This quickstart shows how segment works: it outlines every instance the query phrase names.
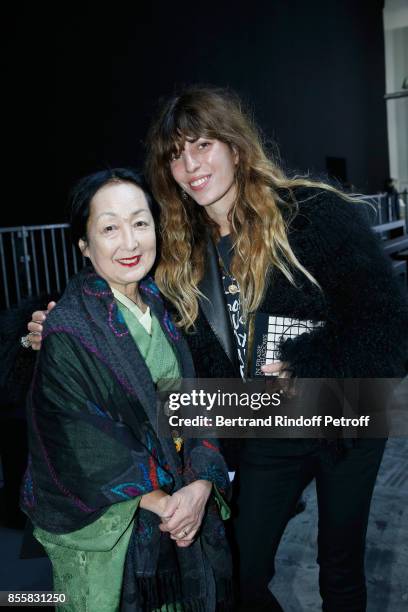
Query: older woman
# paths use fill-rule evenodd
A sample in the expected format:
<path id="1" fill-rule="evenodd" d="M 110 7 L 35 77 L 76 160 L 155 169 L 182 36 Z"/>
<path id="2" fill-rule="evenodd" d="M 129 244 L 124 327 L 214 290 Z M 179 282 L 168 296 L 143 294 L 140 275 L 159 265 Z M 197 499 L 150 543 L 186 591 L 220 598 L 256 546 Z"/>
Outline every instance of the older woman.
<path id="1" fill-rule="evenodd" d="M 226 466 L 214 442 L 187 440 L 178 454 L 173 438 L 158 437 L 155 384 L 159 380 L 195 375 L 189 352 L 180 332 L 174 327 L 157 288 L 149 274 L 156 258 L 155 207 L 140 177 L 129 169 L 98 172 L 80 181 L 74 192 L 71 221 L 73 236 L 92 265 L 73 278 L 57 306 L 48 318 L 29 401 L 30 457 L 23 488 L 23 508 L 35 525 L 35 536 L 42 542 L 53 564 L 55 590 L 67 593 L 70 601 L 67 609 L 104 611 L 125 610 L 203 610 L 227 609 L 230 595 L 229 555 L 218 509 L 227 516 L 220 492 L 229 486 Z M 160 531 L 166 523 L 172 532 Z M 218 505 L 210 494 L 213 486 Z"/>

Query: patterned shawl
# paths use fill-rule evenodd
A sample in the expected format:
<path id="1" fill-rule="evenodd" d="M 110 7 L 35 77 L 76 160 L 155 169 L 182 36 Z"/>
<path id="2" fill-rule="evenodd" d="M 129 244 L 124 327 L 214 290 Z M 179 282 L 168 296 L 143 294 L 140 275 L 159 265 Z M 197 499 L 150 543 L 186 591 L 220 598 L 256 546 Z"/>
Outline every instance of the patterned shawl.
<path id="1" fill-rule="evenodd" d="M 110 506 L 160 488 L 170 493 L 198 478 L 210 479 L 226 495 L 229 485 L 227 468 L 214 440 L 188 440 L 182 453 L 177 453 L 171 436 L 159 438 L 157 430 L 157 407 L 156 390 L 147 367 L 127 328 L 107 283 L 92 270 L 86 269 L 73 278 L 58 305 L 49 315 L 45 326 L 43 346 L 39 356 L 28 402 L 30 456 L 22 492 L 22 507 L 35 525 L 54 533 L 65 533 L 79 529 L 97 519 Z M 170 609 L 206 611 L 230 609 L 231 587 L 231 564 L 223 526 L 215 502 L 210 499 L 199 537 L 189 548 L 177 548 L 167 533 L 158 530 L 160 519 L 154 513 L 138 508 L 125 564 L 121 610 L 155 610 L 168 604 Z M 186 342 L 171 320 L 158 289 L 150 277 L 139 284 L 144 300 L 157 318 L 175 353 L 183 376 L 194 377 L 194 370 Z"/>

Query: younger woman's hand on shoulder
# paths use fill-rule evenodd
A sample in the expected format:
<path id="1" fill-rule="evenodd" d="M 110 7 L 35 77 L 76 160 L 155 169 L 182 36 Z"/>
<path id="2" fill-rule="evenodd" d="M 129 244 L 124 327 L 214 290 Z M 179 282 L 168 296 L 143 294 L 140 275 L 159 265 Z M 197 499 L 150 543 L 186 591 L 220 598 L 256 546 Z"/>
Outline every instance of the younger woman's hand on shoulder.
<path id="1" fill-rule="evenodd" d="M 41 311 L 35 311 L 32 315 L 32 320 L 28 323 L 27 328 L 30 333 L 30 338 L 31 348 L 34 350 L 40 350 L 42 341 L 43 324 L 50 311 L 56 306 L 56 302 L 52 301 L 47 304 L 47 310 Z"/>

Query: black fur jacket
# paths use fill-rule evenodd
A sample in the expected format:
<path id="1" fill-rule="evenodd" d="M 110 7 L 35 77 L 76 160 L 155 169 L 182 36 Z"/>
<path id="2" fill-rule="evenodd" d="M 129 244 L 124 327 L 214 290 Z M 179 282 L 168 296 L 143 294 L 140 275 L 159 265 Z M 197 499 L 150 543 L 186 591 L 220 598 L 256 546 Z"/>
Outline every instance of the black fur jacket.
<path id="1" fill-rule="evenodd" d="M 408 351 L 408 307 L 406 299 L 393 277 L 390 263 L 383 253 L 378 239 L 368 227 L 365 205 L 346 202 L 335 194 L 317 189 L 299 189 L 294 193 L 299 207 L 289 226 L 289 242 L 299 261 L 317 280 L 321 289 L 312 284 L 302 273 L 296 273 L 296 286 L 292 285 L 278 270 L 272 270 L 268 275 L 268 282 L 259 311 L 274 315 L 323 322 L 323 326 L 283 343 L 280 348 L 280 359 L 288 363 L 294 376 L 309 378 L 383 378 L 404 377 L 407 371 Z M 209 300 L 202 300 L 195 332 L 188 334 L 188 341 L 193 354 L 197 375 L 201 377 L 239 377 L 237 360 L 226 329 L 229 324 L 225 310 L 220 304 L 223 297 L 214 262 L 207 261 L 205 277 L 200 287 Z M 207 257 L 214 259 L 214 248 L 209 244 Z"/>

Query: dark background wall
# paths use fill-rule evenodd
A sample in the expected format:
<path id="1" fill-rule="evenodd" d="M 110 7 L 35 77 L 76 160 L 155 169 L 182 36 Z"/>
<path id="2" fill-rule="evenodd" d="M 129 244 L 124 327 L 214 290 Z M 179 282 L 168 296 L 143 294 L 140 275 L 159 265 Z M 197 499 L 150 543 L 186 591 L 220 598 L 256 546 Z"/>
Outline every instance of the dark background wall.
<path id="1" fill-rule="evenodd" d="M 267 139 L 277 140 L 284 163 L 300 172 L 325 173 L 327 156 L 346 158 L 347 180 L 366 193 L 380 189 L 388 172 L 385 105 L 383 99 L 385 88 L 382 18 L 383 0 L 282 0 L 191 3 L 138 1 L 133 9 L 125 8 L 125 3 L 110 4 L 107 10 L 58 6 L 54 14 L 35 3 L 10 7 L 2 19 L 3 151 L 5 155 L 1 225 L 63 221 L 68 188 L 77 177 L 106 165 L 141 165 L 143 158 L 143 139 L 158 98 L 172 92 L 176 85 L 199 82 L 233 87 L 250 103 Z"/>

